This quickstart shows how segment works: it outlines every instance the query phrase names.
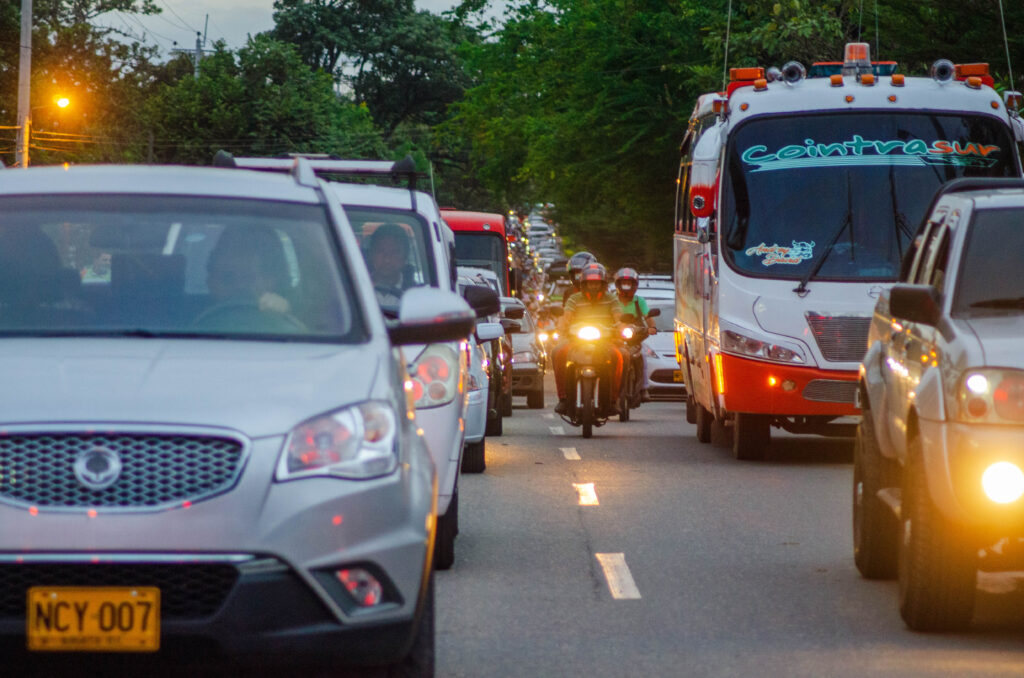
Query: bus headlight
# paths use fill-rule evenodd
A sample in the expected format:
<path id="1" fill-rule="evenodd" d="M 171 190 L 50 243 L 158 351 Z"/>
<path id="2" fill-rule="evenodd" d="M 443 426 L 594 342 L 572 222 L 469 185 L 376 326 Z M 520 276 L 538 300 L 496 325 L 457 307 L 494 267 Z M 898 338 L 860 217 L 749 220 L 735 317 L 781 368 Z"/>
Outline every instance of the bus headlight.
<path id="1" fill-rule="evenodd" d="M 774 362 L 792 364 L 805 364 L 804 356 L 798 347 L 794 346 L 790 347 L 774 343 L 770 339 L 759 337 L 745 329 L 742 332 L 722 327 L 720 336 L 722 352 Z"/>

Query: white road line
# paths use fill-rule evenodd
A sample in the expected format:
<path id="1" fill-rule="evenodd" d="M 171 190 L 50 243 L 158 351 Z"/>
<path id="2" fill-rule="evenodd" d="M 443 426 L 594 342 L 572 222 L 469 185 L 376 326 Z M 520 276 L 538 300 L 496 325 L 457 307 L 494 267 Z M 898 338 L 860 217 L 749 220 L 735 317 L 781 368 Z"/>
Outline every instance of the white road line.
<path id="1" fill-rule="evenodd" d="M 567 460 L 582 460 L 576 448 L 572 447 L 564 447 L 559 449 Z"/>
<path id="2" fill-rule="evenodd" d="M 572 483 L 578 494 L 580 506 L 598 506 L 599 502 L 594 485 L 594 483 Z"/>
<path id="3" fill-rule="evenodd" d="M 619 600 L 632 599 L 640 599 L 641 595 L 626 563 L 624 553 L 597 553 L 595 555 L 601 565 L 607 581 L 612 597 Z"/>
<path id="4" fill-rule="evenodd" d="M 542 415 L 542 418 L 551 420 L 555 419 L 555 414 L 553 413 L 546 413 Z"/>
<path id="5" fill-rule="evenodd" d="M 561 435 L 565 435 L 565 432 L 562 426 L 552 426 L 548 428 L 552 435 L 560 436 Z"/>

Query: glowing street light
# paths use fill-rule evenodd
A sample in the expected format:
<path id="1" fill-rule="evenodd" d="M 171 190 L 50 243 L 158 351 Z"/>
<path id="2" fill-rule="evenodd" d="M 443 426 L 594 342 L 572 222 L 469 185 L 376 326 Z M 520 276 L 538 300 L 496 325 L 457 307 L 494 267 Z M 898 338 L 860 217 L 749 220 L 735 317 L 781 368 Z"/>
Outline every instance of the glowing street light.
<path id="1" fill-rule="evenodd" d="M 58 107 L 62 109 L 67 108 L 71 103 L 69 98 L 65 97 L 59 97 L 55 102 Z"/>

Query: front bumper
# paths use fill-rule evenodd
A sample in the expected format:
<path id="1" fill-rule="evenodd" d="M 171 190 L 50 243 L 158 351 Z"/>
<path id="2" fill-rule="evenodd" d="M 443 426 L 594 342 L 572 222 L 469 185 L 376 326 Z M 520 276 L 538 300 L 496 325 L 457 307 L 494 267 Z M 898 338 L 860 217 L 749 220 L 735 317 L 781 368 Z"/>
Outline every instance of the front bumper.
<path id="1" fill-rule="evenodd" d="M 749 359 L 723 353 L 715 354 L 712 371 L 717 370 L 720 362 L 722 375 L 713 375 L 713 384 L 722 382 L 721 401 L 727 411 L 782 416 L 846 416 L 860 414 L 854 403 L 858 371 L 821 370 L 815 367 L 789 365 Z"/>
<path id="2" fill-rule="evenodd" d="M 252 441 L 250 456 L 236 486 L 226 493 L 189 505 L 150 511 L 123 510 L 51 509 L 0 504 L 0 644 L 26 653 L 26 588 L 39 585 L 156 586 L 162 590 L 161 650 L 144 661 L 160 661 L 181 651 L 188 655 L 301 663 L 361 663 L 399 660 L 409 646 L 430 566 L 436 491 L 432 462 L 420 438 L 408 445 L 398 470 L 387 477 L 363 481 L 313 477 L 281 483 L 272 481 L 283 439 L 275 437 Z M 339 568 L 352 566 L 366 568 L 384 583 L 385 595 L 379 606 L 360 608 L 333 574 Z M 64 657 L 46 653 L 31 655 L 45 662 Z"/>
<path id="3" fill-rule="evenodd" d="M 686 389 L 682 371 L 673 355 L 669 357 L 663 357 L 653 358 L 647 357 L 646 361 L 647 375 L 647 387 L 652 400 L 684 400 L 686 396 Z"/>
<path id="4" fill-rule="evenodd" d="M 936 507 L 948 518 L 957 522 L 977 527 L 989 527 L 1002 536 L 1024 536 L 1024 497 L 1010 504 L 997 504 L 986 497 L 981 484 L 981 476 L 990 465 L 1002 461 L 1010 462 L 1024 470 L 1024 427 L 1000 425 L 934 421 L 920 419 L 919 427 L 929 492 Z"/>

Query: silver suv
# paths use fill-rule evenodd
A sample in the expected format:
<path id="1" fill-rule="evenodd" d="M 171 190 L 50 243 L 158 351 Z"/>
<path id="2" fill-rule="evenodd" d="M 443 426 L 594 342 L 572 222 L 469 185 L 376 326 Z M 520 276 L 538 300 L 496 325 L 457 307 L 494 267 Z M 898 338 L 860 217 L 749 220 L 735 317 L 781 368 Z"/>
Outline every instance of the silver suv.
<path id="1" fill-rule="evenodd" d="M 875 309 L 868 350 L 860 370 L 859 399 L 864 414 L 856 438 L 853 496 L 854 555 L 857 567 L 866 578 L 899 577 L 899 609 L 907 626 L 919 630 L 947 630 L 969 625 L 973 614 L 977 570 L 1021 569 L 1024 530 L 1024 277 L 1020 273 L 1024 258 L 1024 179 L 965 179 L 948 183 L 938 194 L 904 262 L 901 283 L 881 293 Z"/>
<path id="2" fill-rule="evenodd" d="M 414 416 L 404 359 L 392 346 L 456 340 L 470 335 L 475 317 L 462 299 L 436 289 L 412 290 L 404 299 L 395 324 L 386 327 L 349 222 L 301 160 L 290 175 L 194 168 L 108 167 L 3 171 L 0 200 L 0 435 L 0 636 L 27 646 L 28 658 L 7 658 L 8 665 L 72 651 L 134 653 L 186 662 L 213 655 L 234 661 L 295 665 L 385 664 L 404 674 L 433 675 L 432 550 L 437 489 L 435 469 Z"/>

